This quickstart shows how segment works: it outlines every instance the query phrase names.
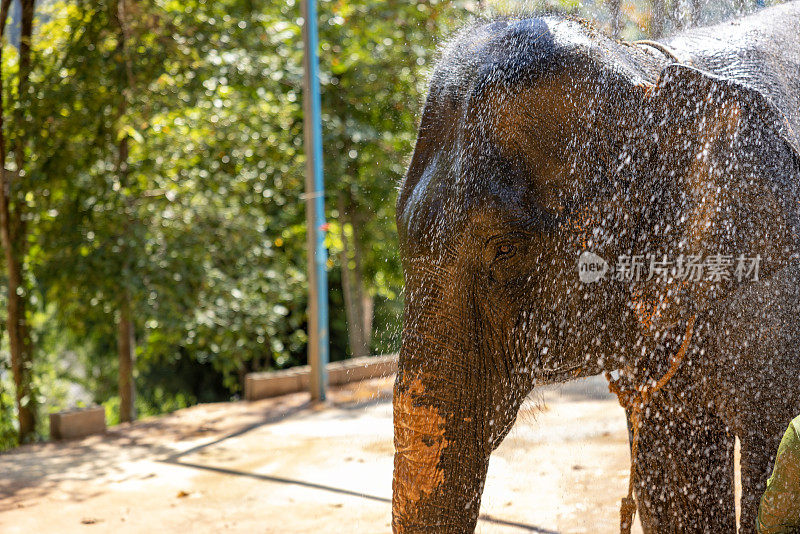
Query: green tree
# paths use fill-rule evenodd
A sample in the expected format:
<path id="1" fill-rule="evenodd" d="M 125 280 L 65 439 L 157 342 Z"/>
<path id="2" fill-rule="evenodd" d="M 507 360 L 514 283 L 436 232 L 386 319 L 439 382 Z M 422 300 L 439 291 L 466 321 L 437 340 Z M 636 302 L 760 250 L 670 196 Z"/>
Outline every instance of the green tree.
<path id="1" fill-rule="evenodd" d="M 20 0 L 21 13 L 20 26 L 20 42 L 16 60 L 15 85 L 16 93 L 8 92 L 8 96 L 0 95 L 0 237 L 4 250 L 7 278 L 6 311 L 7 330 L 9 339 L 11 367 L 16 393 L 17 416 L 19 423 L 19 441 L 24 442 L 33 439 L 36 430 L 37 400 L 33 385 L 33 350 L 28 322 L 29 302 L 29 291 L 25 261 L 28 242 L 28 203 L 32 194 L 26 150 L 29 143 L 30 129 L 30 98 L 31 48 L 34 8 L 34 0 Z M 0 4 L 0 66 L 5 66 L 2 57 L 11 0 L 3 0 Z M 7 131 L 4 122 L 5 102 L 11 99 L 12 95 L 16 97 L 11 110 L 12 122 Z M 10 146 L 13 156 L 10 170 L 7 166 L 8 150 Z M 0 89 L 4 86 L 5 77 L 0 71 Z"/>
<path id="2" fill-rule="evenodd" d="M 61 394 L 51 380 L 77 381 L 98 401 L 113 407 L 112 421 L 131 418 L 134 406 L 145 415 L 238 393 L 244 373 L 305 363 L 306 295 L 301 92 L 302 68 L 299 9 L 293 1 L 258 6 L 249 1 L 99 0 L 43 3 L 33 37 L 27 147 L 26 239 L 22 259 L 30 289 L 26 294 L 34 343 L 42 354 L 35 369 L 48 406 L 57 407 Z M 320 6 L 323 98 L 331 281 L 331 334 L 333 359 L 359 354 L 396 348 L 399 328 L 401 272 L 397 256 L 394 217 L 395 188 L 414 143 L 419 104 L 438 41 L 472 14 L 459 2 L 322 2 Z M 7 80 L 15 80 L 18 58 L 10 53 L 3 65 Z M 15 96 L 17 86 L 6 82 L 4 95 Z M 135 380 L 137 396 L 124 396 Z"/>
<path id="3" fill-rule="evenodd" d="M 414 143 L 420 103 L 424 95 L 427 71 L 431 68 L 438 44 L 449 34 L 459 28 L 472 16 L 469 2 L 361 1 L 326 1 L 321 3 L 320 28 L 325 167 L 326 179 L 332 191 L 328 203 L 338 236 L 337 249 L 348 324 L 350 352 L 361 357 L 374 349 L 383 350 L 396 348 L 398 330 L 390 326 L 400 322 L 401 304 L 398 300 L 402 284 L 394 221 L 395 191 Z M 378 331 L 391 333 L 373 343 L 372 336 L 374 302 L 377 298 Z"/>

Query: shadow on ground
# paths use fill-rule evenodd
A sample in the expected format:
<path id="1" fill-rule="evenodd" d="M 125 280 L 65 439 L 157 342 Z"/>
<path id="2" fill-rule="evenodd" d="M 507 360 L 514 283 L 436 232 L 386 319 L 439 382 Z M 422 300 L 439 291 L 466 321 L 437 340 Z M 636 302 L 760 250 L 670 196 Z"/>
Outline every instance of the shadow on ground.
<path id="1" fill-rule="evenodd" d="M 392 451 L 391 399 L 392 376 L 334 389 L 326 406 L 311 405 L 303 393 L 263 401 L 201 405 L 164 416 L 114 428 L 105 435 L 72 442 L 30 445 L 0 456 L 0 532 L 50 531 L 83 532 L 87 525 L 103 522 L 121 532 L 135 532 L 156 527 L 165 532 L 192 531 L 327 532 L 344 523 L 353 532 L 385 532 L 390 530 Z M 595 379 L 562 386 L 550 386 L 538 389 L 511 435 L 493 457 L 478 532 L 603 532 L 616 522 L 616 502 L 623 489 L 625 460 L 624 423 L 609 416 L 609 407 L 616 407 L 603 381 Z M 607 450 L 621 451 L 610 465 L 602 465 Z M 594 486 L 599 493 L 564 493 Z M 596 487 L 598 478 L 615 490 Z M 599 462 L 598 470 L 581 467 Z M 597 522 L 601 514 L 611 520 Z"/>

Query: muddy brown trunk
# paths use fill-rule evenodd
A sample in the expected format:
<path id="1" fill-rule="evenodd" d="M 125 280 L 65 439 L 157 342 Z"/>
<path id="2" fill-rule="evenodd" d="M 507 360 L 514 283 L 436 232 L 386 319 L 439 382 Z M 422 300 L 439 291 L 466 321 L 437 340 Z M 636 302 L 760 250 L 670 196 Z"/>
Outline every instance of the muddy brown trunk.
<path id="1" fill-rule="evenodd" d="M 457 334 L 464 329 L 456 323 L 458 315 L 467 322 L 466 316 L 458 311 L 467 295 L 456 296 L 450 289 L 444 292 L 436 281 L 423 279 L 410 283 L 407 276 L 407 294 L 403 336 L 393 401 L 395 451 L 393 485 L 393 528 L 395 533 L 457 533 L 472 532 L 476 524 L 490 451 L 486 412 L 490 402 L 486 387 L 487 383 L 469 362 L 469 340 Z M 428 302 L 422 306 L 414 303 Z"/>
<path id="2" fill-rule="evenodd" d="M 442 394 L 441 389 L 426 385 L 426 379 L 421 376 L 410 377 L 400 373 L 395 386 L 393 403 L 395 456 L 394 463 L 392 511 L 393 515 L 392 525 L 394 533 L 457 533 L 472 532 L 476 526 L 489 457 L 480 429 L 482 418 L 464 415 L 471 410 L 448 409 L 432 400 Z"/>

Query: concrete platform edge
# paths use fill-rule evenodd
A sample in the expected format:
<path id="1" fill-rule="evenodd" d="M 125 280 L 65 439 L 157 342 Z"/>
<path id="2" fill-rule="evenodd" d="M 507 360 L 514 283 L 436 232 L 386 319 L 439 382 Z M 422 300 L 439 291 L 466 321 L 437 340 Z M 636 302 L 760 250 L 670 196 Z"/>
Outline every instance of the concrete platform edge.
<path id="1" fill-rule="evenodd" d="M 306 390 L 308 386 L 310 367 L 306 365 L 285 370 L 254 373 L 247 374 L 245 378 L 245 400 L 253 401 Z M 333 386 L 384 376 L 397 372 L 397 354 L 386 355 L 361 358 L 354 358 L 328 364 L 328 370 L 329 384 Z"/>

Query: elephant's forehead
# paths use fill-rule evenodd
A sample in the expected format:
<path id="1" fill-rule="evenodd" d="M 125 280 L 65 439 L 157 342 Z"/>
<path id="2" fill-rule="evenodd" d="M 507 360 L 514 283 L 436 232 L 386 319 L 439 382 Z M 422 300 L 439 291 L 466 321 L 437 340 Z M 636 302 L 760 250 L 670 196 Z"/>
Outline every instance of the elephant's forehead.
<path id="1" fill-rule="evenodd" d="M 595 86 L 566 73 L 546 77 L 532 85 L 515 87 L 495 86 L 487 89 L 485 99 L 470 115 L 484 126 L 486 139 L 505 156 L 526 155 L 532 158 L 541 158 L 544 154 L 562 151 L 572 143 L 587 138 L 587 128 L 591 128 L 591 120 L 601 86 Z"/>
<path id="2" fill-rule="evenodd" d="M 578 141 L 588 128 L 587 121 L 578 109 L 585 97 L 566 94 L 561 80 L 554 79 L 539 86 L 510 92 L 502 88 L 489 89 L 479 109 L 468 110 L 460 117 L 448 117 L 457 124 L 439 124 L 441 137 L 437 139 L 408 198 L 399 222 L 412 237 L 444 240 L 448 234 L 476 221 L 498 220 L 504 217 L 517 218 L 524 206 L 534 204 L 546 209 L 557 210 L 569 180 L 575 173 L 575 157 L 578 152 L 591 150 Z"/>
<path id="3" fill-rule="evenodd" d="M 541 81 L 533 86 L 509 89 L 502 87 L 492 88 L 487 94 L 485 109 L 475 115 L 482 126 L 482 143 L 491 147 L 497 157 L 512 162 L 517 179 L 525 183 L 539 203 L 554 209 L 559 197 L 572 185 L 571 181 L 586 171 L 586 167 L 596 152 L 597 133 L 593 118 L 597 97 L 596 88 L 590 83 L 577 83 L 574 78 L 564 73 Z M 480 186 L 480 176 L 474 176 L 476 180 Z"/>
<path id="4" fill-rule="evenodd" d="M 508 206 L 516 202 L 523 204 L 535 203 L 547 209 L 557 210 L 562 199 L 576 185 L 575 181 L 587 172 L 586 166 L 594 153 L 591 121 L 585 110 L 589 108 L 592 95 L 565 91 L 569 85 L 559 76 L 532 87 L 510 89 L 502 87 L 487 88 L 484 99 L 468 107 L 461 114 L 444 114 L 431 126 L 435 132 L 427 141 L 427 153 L 423 163 L 415 169 L 414 183 L 407 193 L 399 222 L 412 233 L 446 220 L 451 228 L 489 206 Z"/>
<path id="5" fill-rule="evenodd" d="M 480 157 L 455 154 L 449 150 L 442 150 L 430 159 L 398 219 L 405 240 L 429 249 L 451 246 L 454 242 L 467 240 L 470 235 L 480 234 L 483 229 L 499 224 L 504 220 L 524 218 L 526 206 L 535 201 L 531 194 L 530 184 L 523 178 L 515 175 L 513 169 L 491 160 Z M 466 161 L 472 157 L 479 161 Z"/>
<path id="6" fill-rule="evenodd" d="M 582 142 L 588 129 L 586 110 L 592 110 L 591 100 L 603 85 L 591 83 L 598 70 L 597 54 L 590 53 L 596 36 L 575 22 L 544 19 L 499 22 L 478 28 L 450 44 L 433 76 L 415 152 L 398 200 L 398 226 L 403 240 L 411 242 L 444 240 L 468 223 L 475 213 L 495 203 L 505 206 L 538 204 L 554 210 L 565 179 L 571 175 L 580 176 L 574 167 L 576 152 L 592 150 Z"/>

